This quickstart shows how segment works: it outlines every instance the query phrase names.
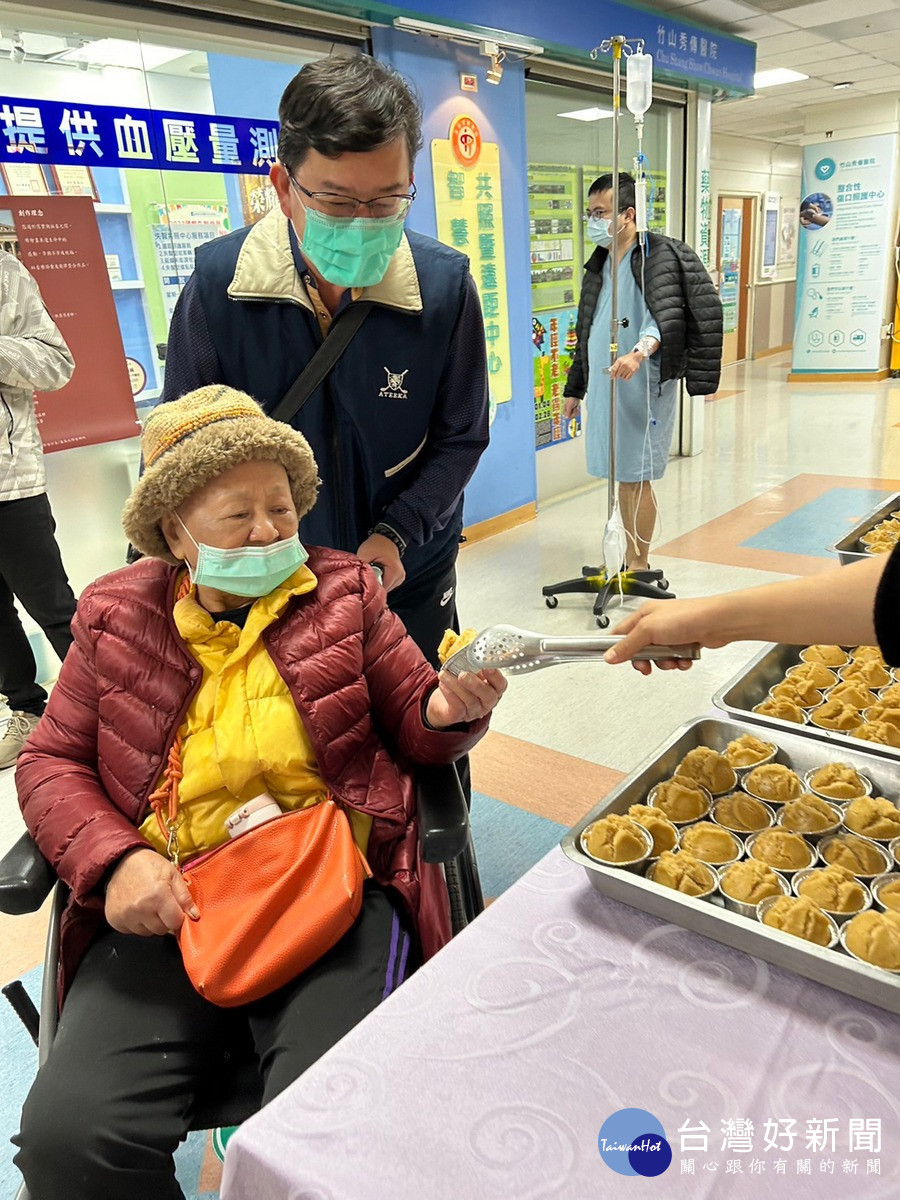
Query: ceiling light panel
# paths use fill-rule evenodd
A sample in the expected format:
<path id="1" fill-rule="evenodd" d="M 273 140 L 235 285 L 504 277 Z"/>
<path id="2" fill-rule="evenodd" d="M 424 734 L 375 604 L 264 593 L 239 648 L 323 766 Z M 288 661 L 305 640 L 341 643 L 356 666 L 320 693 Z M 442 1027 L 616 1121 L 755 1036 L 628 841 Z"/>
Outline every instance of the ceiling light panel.
<path id="1" fill-rule="evenodd" d="M 613 117 L 613 111 L 608 109 L 602 109 L 598 107 L 591 107 L 583 109 L 560 113 L 557 114 L 558 117 L 567 118 L 587 122 L 597 121 Z"/>
<path id="2" fill-rule="evenodd" d="M 764 88 L 798 82 L 808 79 L 808 75 L 783 67 L 779 67 L 757 72 L 754 76 L 754 87 L 758 90 Z"/>
<path id="3" fill-rule="evenodd" d="M 83 46 L 67 50 L 56 57 L 55 61 L 74 62 L 87 62 L 91 65 L 105 67 L 121 67 L 142 70 L 154 70 L 189 53 L 185 50 L 118 39 L 104 38 L 87 43 Z"/>

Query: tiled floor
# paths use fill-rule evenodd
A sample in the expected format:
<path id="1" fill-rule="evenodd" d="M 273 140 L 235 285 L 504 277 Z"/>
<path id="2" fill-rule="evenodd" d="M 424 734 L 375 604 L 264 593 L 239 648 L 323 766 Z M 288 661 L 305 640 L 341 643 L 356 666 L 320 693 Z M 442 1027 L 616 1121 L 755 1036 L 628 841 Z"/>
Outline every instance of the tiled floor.
<path id="1" fill-rule="evenodd" d="M 864 385 L 787 385 L 788 355 L 726 368 L 715 404 L 707 404 L 705 451 L 700 456 L 673 460 L 658 488 L 661 520 L 652 562 L 664 569 L 676 594 L 686 596 L 764 583 L 786 575 L 822 571 L 832 563 L 824 550 L 884 495 L 900 488 L 900 380 Z M 473 758 L 474 785 L 481 794 L 566 826 L 637 764 L 679 723 L 710 711 L 713 694 L 747 661 L 756 647 L 746 644 L 708 653 L 690 672 L 642 677 L 629 668 L 579 663 L 513 679 L 493 721 L 492 732 Z M 606 514 L 606 487 L 602 485 L 546 507 L 535 521 L 464 549 L 459 564 L 459 606 L 464 623 L 478 628 L 501 621 L 551 634 L 596 632 L 589 595 L 564 596 L 554 611 L 546 609 L 540 586 L 579 574 L 582 564 L 597 560 Z M 0 918 L 0 982 L 38 962 L 41 920 Z M 13 794 L 12 771 L 0 772 L 0 851 L 23 829 Z"/>
<path id="2" fill-rule="evenodd" d="M 828 569 L 827 547 L 885 495 L 900 488 L 900 381 L 865 385 L 786 385 L 787 355 L 726 369 L 715 404 L 707 404 L 705 452 L 694 458 L 673 460 L 658 488 L 662 523 L 650 561 L 664 570 L 678 596 L 700 595 Z M 743 666 L 757 647 L 746 644 L 708 653 L 691 671 L 641 676 L 629 668 L 577 663 L 513 679 L 492 723 L 492 731 L 471 756 L 476 797 L 472 821 L 493 879 L 509 882 L 510 863 L 534 857 L 652 751 L 679 723 L 711 711 L 713 693 Z M 606 511 L 606 488 L 602 485 L 546 507 L 535 521 L 464 549 L 459 564 L 459 608 L 465 625 L 480 627 L 502 622 L 552 634 L 596 633 L 590 596 L 563 596 L 553 612 L 546 608 L 540 586 L 578 575 L 583 564 L 598 561 Z M 0 983 L 36 965 L 41 955 L 43 916 L 0 920 Z M 0 772 L 0 853 L 22 832 L 10 770 Z M 214 1186 L 218 1171 L 207 1163 L 204 1186 Z"/>

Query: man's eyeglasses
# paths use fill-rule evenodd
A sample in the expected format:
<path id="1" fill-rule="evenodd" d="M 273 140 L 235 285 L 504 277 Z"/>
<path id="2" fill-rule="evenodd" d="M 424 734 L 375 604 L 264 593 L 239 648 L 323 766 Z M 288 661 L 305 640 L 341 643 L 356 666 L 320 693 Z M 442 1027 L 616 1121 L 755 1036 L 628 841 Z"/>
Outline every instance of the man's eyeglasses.
<path id="1" fill-rule="evenodd" d="M 584 212 L 584 218 L 587 220 L 594 218 L 603 218 L 605 215 L 603 211 L 599 209 L 586 209 Z"/>
<path id="2" fill-rule="evenodd" d="M 361 208 L 366 209 L 369 216 L 376 218 L 405 217 L 417 193 L 414 183 L 409 194 L 382 196 L 368 201 L 329 192 L 312 192 L 301 185 L 293 176 L 289 175 L 290 182 L 302 195 L 313 201 L 322 212 L 333 217 L 351 219 L 357 216 Z"/>

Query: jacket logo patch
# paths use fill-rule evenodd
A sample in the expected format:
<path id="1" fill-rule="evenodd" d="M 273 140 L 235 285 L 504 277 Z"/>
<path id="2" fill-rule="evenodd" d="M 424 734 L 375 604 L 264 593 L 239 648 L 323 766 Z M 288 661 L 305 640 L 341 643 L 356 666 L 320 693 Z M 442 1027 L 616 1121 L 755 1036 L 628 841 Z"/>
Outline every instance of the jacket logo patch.
<path id="1" fill-rule="evenodd" d="M 403 386 L 403 382 L 408 369 L 400 373 L 391 372 L 386 366 L 384 369 L 387 376 L 387 382 L 386 386 L 382 387 L 379 392 L 379 398 L 405 399 L 408 398 L 408 392 Z"/>

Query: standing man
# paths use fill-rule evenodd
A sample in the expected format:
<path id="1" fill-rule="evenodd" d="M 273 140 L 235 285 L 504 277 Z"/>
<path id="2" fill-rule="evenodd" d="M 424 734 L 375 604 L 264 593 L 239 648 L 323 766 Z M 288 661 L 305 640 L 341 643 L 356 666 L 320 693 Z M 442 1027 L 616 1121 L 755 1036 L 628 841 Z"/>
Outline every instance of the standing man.
<path id="1" fill-rule="evenodd" d="M 319 501 L 300 526 L 300 539 L 349 551 L 382 567 L 390 604 L 432 663 L 444 629 L 457 625 L 454 599 L 463 492 L 488 441 L 487 373 L 482 314 L 466 257 L 434 240 L 403 228 L 415 194 L 412 165 L 422 144 L 421 108 L 402 78 L 375 58 L 360 56 L 326 58 L 305 66 L 286 88 L 280 103 L 279 160 L 269 173 L 281 205 L 257 224 L 206 244 L 196 252 L 196 268 L 177 304 L 170 329 L 163 400 L 168 402 L 201 385 L 220 382 L 250 393 L 270 413 L 320 347 L 361 300 L 372 307 L 348 348 L 291 423 L 309 439 L 323 479 Z"/>
<path id="2" fill-rule="evenodd" d="M 34 390 L 59 390 L 69 381 L 75 368 L 72 356 L 45 307 L 34 279 L 14 255 L 0 251 L 0 688 L 12 713 L 0 745 L 0 769 L 13 766 L 22 747 L 43 712 L 48 695 L 37 681 L 37 665 L 14 604 L 14 596 L 41 627 L 61 660 L 72 641 L 69 627 L 76 605 L 55 538 L 55 526 L 46 489 L 43 453 L 34 405 Z"/>
<path id="3" fill-rule="evenodd" d="M 619 173 L 618 214 L 612 213 L 613 176 L 607 173 L 594 181 L 588 193 L 587 237 L 598 245 L 585 267 L 577 319 L 577 347 L 564 389 L 566 418 L 573 417 L 586 396 L 589 413 L 586 432 L 586 458 L 588 473 L 605 479 L 609 474 L 609 431 L 610 375 L 617 378 L 616 478 L 619 484 L 619 503 L 628 540 L 628 570 L 646 569 L 658 508 L 651 483 L 664 475 L 673 434 L 678 398 L 678 380 L 684 378 L 690 395 L 710 395 L 718 389 L 722 354 L 722 308 L 710 276 L 694 251 L 683 242 L 656 233 L 646 235 L 646 251 L 642 252 L 635 223 L 635 180 L 629 173 Z M 611 276 L 612 222 L 617 226 L 619 345 L 632 347 L 610 366 Z"/>

